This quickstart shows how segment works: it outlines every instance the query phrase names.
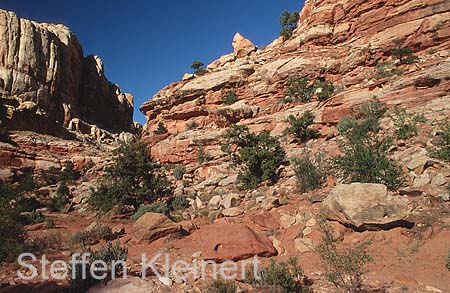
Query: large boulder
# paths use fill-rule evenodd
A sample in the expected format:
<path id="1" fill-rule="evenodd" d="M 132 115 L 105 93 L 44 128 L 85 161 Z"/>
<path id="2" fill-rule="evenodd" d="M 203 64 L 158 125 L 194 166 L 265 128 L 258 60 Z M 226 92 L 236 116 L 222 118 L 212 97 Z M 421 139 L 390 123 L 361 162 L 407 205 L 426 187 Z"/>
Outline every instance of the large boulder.
<path id="1" fill-rule="evenodd" d="M 236 58 L 241 58 L 247 56 L 251 53 L 257 50 L 257 48 L 251 41 L 244 37 L 239 33 L 236 33 L 233 39 L 232 44 L 234 51 L 233 53 Z"/>
<path id="2" fill-rule="evenodd" d="M 228 223 L 224 221 L 220 221 L 208 226 L 203 227 L 191 236 L 199 239 L 200 245 L 203 258 L 207 260 L 213 260 L 218 262 L 228 260 L 233 260 L 235 261 L 250 258 L 256 255 L 266 257 L 275 256 L 277 252 L 272 243 L 267 237 L 244 224 Z"/>
<path id="3" fill-rule="evenodd" d="M 137 220 L 133 225 L 133 235 L 136 240 L 140 242 L 141 241 L 147 240 L 151 242 L 171 234 L 181 232 L 181 226 L 175 223 L 166 216 L 162 214 L 156 213 L 146 213 Z"/>
<path id="4" fill-rule="evenodd" d="M 390 195 L 386 186 L 381 184 L 359 183 L 338 185 L 334 188 L 322 204 L 327 214 L 328 219 L 337 221 L 358 231 L 371 230 L 388 229 L 399 226 L 404 226 L 408 227 L 413 225 L 407 219 L 412 210 L 409 206 L 407 199 L 403 197 Z"/>

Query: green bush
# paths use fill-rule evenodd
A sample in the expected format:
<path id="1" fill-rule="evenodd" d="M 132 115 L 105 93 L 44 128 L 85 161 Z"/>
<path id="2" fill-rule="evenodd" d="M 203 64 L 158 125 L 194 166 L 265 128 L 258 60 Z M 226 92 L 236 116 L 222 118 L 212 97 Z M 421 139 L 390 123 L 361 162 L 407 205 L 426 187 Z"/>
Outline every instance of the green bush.
<path id="1" fill-rule="evenodd" d="M 142 203 L 155 200 L 168 194 L 171 189 L 170 185 L 163 171 L 153 158 L 149 157 L 146 144 L 142 142 L 131 142 L 124 143 L 116 150 L 113 165 L 107 169 L 107 173 L 97 190 L 93 190 L 90 199 L 91 204 L 96 208 L 104 212 L 111 210 L 114 206 L 128 204 L 138 207 Z"/>
<path id="2" fill-rule="evenodd" d="M 446 266 L 449 271 L 450 271 L 450 249 L 449 251 L 446 262 Z"/>
<path id="3" fill-rule="evenodd" d="M 258 272 L 258 277 L 256 280 L 253 272 L 251 271 L 246 273 L 246 282 L 251 283 L 255 286 L 260 287 L 263 289 L 271 289 L 272 292 L 284 292 L 288 293 L 295 292 L 302 293 L 311 292 L 309 288 L 308 284 L 303 275 L 303 271 L 299 265 L 297 258 L 293 257 L 284 262 L 276 262 L 272 259 L 269 264 Z"/>
<path id="4" fill-rule="evenodd" d="M 204 67 L 204 63 L 200 61 L 194 61 L 191 66 L 191 67 L 194 71 L 194 74 L 198 76 L 200 76 L 206 74 L 208 72 L 206 68 Z"/>
<path id="5" fill-rule="evenodd" d="M 79 232 L 75 233 L 72 237 L 72 243 L 77 244 L 81 244 L 83 248 L 90 245 L 94 245 L 98 243 L 102 240 L 109 241 L 107 240 L 112 240 L 113 235 L 112 230 L 110 227 L 103 225 L 96 225 L 96 226 L 89 230 L 90 231 Z"/>
<path id="6" fill-rule="evenodd" d="M 106 283 L 112 275 L 112 261 L 118 262 L 119 261 L 126 261 L 128 256 L 128 251 L 126 248 L 122 248 L 119 241 L 114 245 L 109 241 L 106 246 L 102 246 L 98 251 L 94 252 L 90 249 L 86 252 L 90 254 L 89 263 L 84 265 L 86 265 L 85 270 L 86 278 L 83 278 L 83 264 L 78 263 L 74 266 L 75 272 L 70 272 L 71 279 L 70 284 L 70 292 L 87 292 L 89 288 L 96 284 L 101 282 L 100 280 L 96 280 L 90 273 L 89 267 L 96 261 L 102 261 L 107 264 L 107 278 L 102 282 Z M 115 274 L 114 278 L 119 277 L 124 268 L 120 264 L 115 267 Z"/>
<path id="7" fill-rule="evenodd" d="M 24 212 L 20 213 L 19 218 L 20 223 L 24 225 L 30 225 L 37 224 L 45 222 L 46 218 L 45 217 L 41 212 L 34 210 L 35 211 L 28 212 Z"/>
<path id="8" fill-rule="evenodd" d="M 143 205 L 139 206 L 139 207 L 136 212 L 132 215 L 131 219 L 134 221 L 138 220 L 140 217 L 147 213 L 160 213 L 168 216 L 170 214 L 170 210 L 169 206 L 165 203 L 159 203 L 161 204 Z"/>
<path id="9" fill-rule="evenodd" d="M 211 160 L 212 159 L 209 154 L 205 151 L 203 145 L 199 143 L 195 143 L 197 144 L 197 160 L 199 164 L 202 164 Z"/>
<path id="10" fill-rule="evenodd" d="M 285 91 L 283 96 L 284 96 L 285 101 L 288 97 L 292 101 L 309 102 L 314 93 L 314 86 L 310 84 L 309 78 L 305 77 L 291 77 L 288 82 L 288 87 Z"/>
<path id="11" fill-rule="evenodd" d="M 426 122 L 426 118 L 420 114 L 411 114 L 407 113 L 405 109 L 401 109 L 396 106 L 392 115 L 390 116 L 394 123 L 395 135 L 397 139 L 408 139 L 412 137 L 418 133 L 418 129 L 417 124 Z"/>
<path id="12" fill-rule="evenodd" d="M 417 63 L 419 59 L 418 56 L 414 55 L 412 50 L 411 49 L 407 47 L 402 47 L 404 48 L 396 48 L 391 51 L 391 54 L 396 58 L 399 60 L 400 64 L 410 64 Z"/>
<path id="13" fill-rule="evenodd" d="M 62 182 L 58 187 L 57 191 L 56 192 L 56 197 L 52 199 L 51 203 L 49 207 L 49 210 L 53 212 L 58 212 L 62 211 L 69 202 L 69 199 L 70 191 L 65 182 Z"/>
<path id="14" fill-rule="evenodd" d="M 21 192 L 30 192 L 36 189 L 37 185 L 34 180 L 34 178 L 32 172 L 28 172 L 26 173 L 25 173 L 23 178 L 20 181 L 20 183 L 18 189 Z"/>
<path id="15" fill-rule="evenodd" d="M 285 129 L 284 134 L 293 134 L 297 138 L 303 143 L 311 139 L 317 138 L 319 135 L 319 131 L 315 129 L 309 128 L 313 123 L 314 118 L 315 118 L 311 111 L 307 110 L 307 111 L 303 113 L 300 117 L 296 117 L 293 115 L 288 116 L 288 121 L 291 126 Z"/>
<path id="16" fill-rule="evenodd" d="M 59 179 L 58 181 L 68 182 L 72 182 L 77 180 L 81 177 L 81 173 L 79 171 L 75 171 L 74 169 L 74 165 L 72 161 L 66 161 L 64 164 L 62 169 L 60 173 Z"/>
<path id="17" fill-rule="evenodd" d="M 186 171 L 186 166 L 182 165 L 181 166 L 177 166 L 174 170 L 174 175 L 175 179 L 180 180 L 182 180 L 184 175 Z"/>
<path id="18" fill-rule="evenodd" d="M 299 15 L 300 14 L 296 11 L 292 12 L 287 11 L 284 11 L 280 17 L 280 23 L 281 27 L 280 36 L 282 36 L 284 41 L 288 40 L 292 35 L 293 31 L 298 27 Z"/>
<path id="19" fill-rule="evenodd" d="M 363 242 L 348 248 L 342 249 L 338 249 L 334 241 L 331 229 L 327 225 L 322 225 L 323 232 L 324 234 L 322 243 L 317 247 L 316 251 L 320 257 L 321 257 L 327 279 L 338 289 L 344 292 L 365 292 L 362 287 L 362 276 L 366 273 L 365 266 L 373 260 L 367 250 L 371 242 Z"/>
<path id="20" fill-rule="evenodd" d="M 395 66 L 390 62 L 382 62 L 384 63 L 377 64 L 375 68 L 376 74 L 375 72 L 375 77 L 376 79 L 387 78 L 395 75 L 399 75 L 403 74 L 403 70 L 395 68 Z"/>
<path id="21" fill-rule="evenodd" d="M 320 153 L 316 155 L 314 159 L 310 159 L 310 154 L 306 153 L 300 158 L 294 159 L 295 168 L 294 168 L 298 183 L 300 192 L 307 192 L 312 191 L 322 186 L 326 179 L 326 170 L 325 165 L 323 161 L 323 155 Z"/>
<path id="22" fill-rule="evenodd" d="M 241 170 L 239 173 L 238 178 L 243 188 L 249 189 L 257 186 L 264 181 L 276 182 L 278 178 L 277 174 L 277 170 L 285 159 L 285 152 L 277 138 L 273 137 L 267 132 L 262 132 L 258 134 L 250 132 L 247 126 L 242 126 L 234 125 L 228 129 L 224 136 L 226 143 L 222 146 L 222 150 L 229 152 L 233 144 L 239 149 L 237 153 L 231 152 L 232 157 L 235 162 L 241 165 Z"/>
<path id="23" fill-rule="evenodd" d="M 327 100 L 334 94 L 335 90 L 334 84 L 332 82 L 328 81 L 318 81 L 320 82 L 316 82 L 314 86 L 315 90 L 316 93 L 317 91 L 317 97 L 319 101 L 323 102 Z"/>
<path id="24" fill-rule="evenodd" d="M 161 135 L 167 133 L 168 131 L 163 122 L 159 122 L 156 130 L 154 130 L 154 134 L 157 135 Z"/>
<path id="25" fill-rule="evenodd" d="M 183 196 L 175 196 L 171 202 L 171 208 L 176 211 L 181 210 L 183 210 L 189 207 L 190 205 L 188 200 Z"/>
<path id="26" fill-rule="evenodd" d="M 0 202 L 0 244 L 0 261 L 13 261 L 22 250 L 24 237 L 23 225 L 19 222 L 19 211 L 13 203 L 20 195 L 8 184 L 5 183 L 0 180 L 0 195 L 1 193 Z"/>
<path id="27" fill-rule="evenodd" d="M 222 97 L 222 102 L 226 105 L 231 105 L 237 102 L 238 100 L 237 96 L 235 91 L 231 90 L 230 90 L 223 96 Z"/>
<path id="28" fill-rule="evenodd" d="M 237 291 L 237 287 L 235 282 L 233 281 L 225 281 L 221 279 L 216 279 L 218 280 L 213 280 L 207 287 L 204 292 L 211 293 L 234 293 Z"/>
<path id="29" fill-rule="evenodd" d="M 61 234 L 57 233 L 48 234 L 27 240 L 25 246 L 27 252 L 31 252 L 35 254 L 44 254 L 56 251 L 60 251 L 64 249 L 64 243 Z"/>
<path id="30" fill-rule="evenodd" d="M 188 130 L 194 129 L 199 127 L 199 125 L 196 121 L 192 121 L 187 123 L 186 124 L 187 131 Z"/>
<path id="31" fill-rule="evenodd" d="M 433 141 L 433 146 L 434 144 L 435 148 L 431 153 L 434 157 L 450 162 L 450 122 L 448 121 L 444 121 L 446 122 L 441 123 L 439 127 L 439 132 L 438 130 L 437 136 Z"/>
<path id="32" fill-rule="evenodd" d="M 340 133 L 344 138 L 340 147 L 343 154 L 334 158 L 334 164 L 344 181 L 348 182 L 379 183 L 387 185 L 390 190 L 395 190 L 399 188 L 402 182 L 401 177 L 401 170 L 399 166 L 387 156 L 392 143 L 392 138 L 380 135 L 380 120 L 386 112 L 386 108 L 376 100 L 362 106 L 357 114 L 346 118 L 338 124 L 338 129 Z"/>

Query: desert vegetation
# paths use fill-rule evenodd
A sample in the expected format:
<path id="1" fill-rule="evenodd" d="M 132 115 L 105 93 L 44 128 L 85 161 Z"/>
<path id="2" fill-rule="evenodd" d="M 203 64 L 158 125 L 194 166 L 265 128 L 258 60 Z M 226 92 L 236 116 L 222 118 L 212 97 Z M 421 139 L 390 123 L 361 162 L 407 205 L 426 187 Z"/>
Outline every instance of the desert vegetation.
<path id="1" fill-rule="evenodd" d="M 234 161 L 242 167 L 238 177 L 243 187 L 247 189 L 258 186 L 261 182 L 268 181 L 274 183 L 277 179 L 277 169 L 285 159 L 285 152 L 281 146 L 277 138 L 271 137 L 269 133 L 263 132 L 256 134 L 250 131 L 247 126 L 239 125 L 234 125 L 224 134 L 225 142 L 222 146 L 222 150 L 231 154 Z"/>

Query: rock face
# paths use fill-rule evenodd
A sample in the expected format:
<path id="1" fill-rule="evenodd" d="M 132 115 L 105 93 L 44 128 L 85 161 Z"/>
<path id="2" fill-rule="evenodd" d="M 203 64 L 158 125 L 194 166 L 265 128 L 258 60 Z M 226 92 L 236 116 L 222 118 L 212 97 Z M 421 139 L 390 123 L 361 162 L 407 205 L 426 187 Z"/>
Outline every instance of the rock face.
<path id="1" fill-rule="evenodd" d="M 322 205 L 328 213 L 327 215 L 329 219 L 338 221 L 346 226 L 350 226 L 357 230 L 375 230 L 388 228 L 392 228 L 398 226 L 413 226 L 406 220 L 412 210 L 408 205 L 408 201 L 403 197 L 389 195 L 386 185 L 377 184 L 351 183 L 339 185 L 334 188 L 322 204 Z"/>
<path id="2" fill-rule="evenodd" d="M 95 56 L 84 57 L 82 47 L 72 32 L 66 26 L 41 23 L 18 18 L 14 13 L 0 10 L 0 98 L 1 104 L 7 107 L 8 112 L 7 127 L 12 130 L 30 130 L 41 133 L 59 135 L 62 131 L 58 126 L 68 127 L 72 120 L 76 118 L 88 124 L 96 125 L 101 128 L 116 132 L 129 130 L 132 126 L 133 96 L 121 92 L 120 88 L 106 79 L 103 64 L 99 57 Z"/>
<path id="3" fill-rule="evenodd" d="M 137 220 L 133 225 L 133 234 L 135 239 L 139 241 L 145 240 L 150 242 L 171 234 L 176 233 L 180 231 L 180 225 L 178 225 L 172 221 L 166 216 L 158 213 L 146 213 Z"/>
<path id="4" fill-rule="evenodd" d="M 233 52 L 219 58 L 208 66 L 211 71 L 202 76 L 173 83 L 164 88 L 151 99 L 143 104 L 140 109 L 146 116 L 148 121 L 144 128 L 143 137 L 152 143 L 151 153 L 159 160 L 171 163 L 195 163 L 199 144 L 212 159 L 220 158 L 220 144 L 221 130 L 234 123 L 246 124 L 254 131 L 269 130 L 273 136 L 281 134 L 287 125 L 286 117 L 310 110 L 316 115 L 315 122 L 320 128 L 328 129 L 351 112 L 353 108 L 375 96 L 389 106 L 399 105 L 411 111 L 423 111 L 432 118 L 444 119 L 444 113 L 450 112 L 450 56 L 449 52 L 450 46 L 450 6 L 447 0 L 417 1 L 389 1 L 379 0 L 367 1 L 334 0 L 330 1 L 307 1 L 301 13 L 299 27 L 289 41 L 276 40 L 265 48 L 254 52 L 254 44 L 237 34 L 233 41 Z M 282 97 L 291 76 L 307 76 L 312 80 L 331 80 L 338 91 L 327 102 L 319 102 L 314 97 L 310 103 L 282 103 Z M 418 64 L 401 66 L 402 75 L 378 79 L 376 65 L 386 62 L 397 63 L 390 50 L 399 47 L 410 47 L 419 58 Z M 165 138 L 156 140 L 152 132 L 162 120 L 170 133 Z M 221 98 L 230 90 L 234 91 L 240 101 L 230 106 L 224 105 Z M 443 114 L 438 117 L 431 117 L 438 112 Z M 194 123 L 197 127 L 188 127 Z"/>

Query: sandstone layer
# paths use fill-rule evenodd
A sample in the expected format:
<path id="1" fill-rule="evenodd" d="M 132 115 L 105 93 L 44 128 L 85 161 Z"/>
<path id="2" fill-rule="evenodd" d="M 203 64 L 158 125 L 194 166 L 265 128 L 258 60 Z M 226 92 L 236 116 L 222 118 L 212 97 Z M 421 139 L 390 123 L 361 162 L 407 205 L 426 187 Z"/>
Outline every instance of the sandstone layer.
<path id="1" fill-rule="evenodd" d="M 242 50 L 251 47 L 251 42 L 237 34 L 233 43 L 236 52 L 221 57 L 208 66 L 209 72 L 203 76 L 170 84 L 141 106 L 140 110 L 146 115 L 148 121 L 144 128 L 143 138 L 152 143 L 152 154 L 159 160 L 172 163 L 195 163 L 200 147 L 213 158 L 220 158 L 219 140 L 223 129 L 234 123 L 246 124 L 254 131 L 268 130 L 273 135 L 279 135 L 287 125 L 286 118 L 291 114 L 300 114 L 306 110 L 314 111 L 316 127 L 323 129 L 322 133 L 328 135 L 339 120 L 350 113 L 352 108 L 375 96 L 390 106 L 399 105 L 412 111 L 422 111 L 438 118 L 443 118 L 449 109 L 450 69 L 450 34 L 450 3 L 444 0 L 420 1 L 350 1 L 346 0 L 318 1 L 307 1 L 300 15 L 299 27 L 289 41 L 276 40 L 265 48 L 255 51 L 250 49 Z M 337 90 L 331 99 L 323 103 L 314 100 L 309 103 L 282 103 L 282 95 L 291 76 L 307 76 L 313 80 L 329 80 L 333 82 Z M 377 79 L 375 65 L 388 61 L 395 62 L 390 51 L 398 46 L 411 48 L 419 57 L 418 64 L 404 67 L 402 76 Z M 240 101 L 230 106 L 224 105 L 220 98 L 231 90 L 235 91 Z M 170 133 L 162 137 L 153 137 L 153 131 L 163 121 Z"/>

